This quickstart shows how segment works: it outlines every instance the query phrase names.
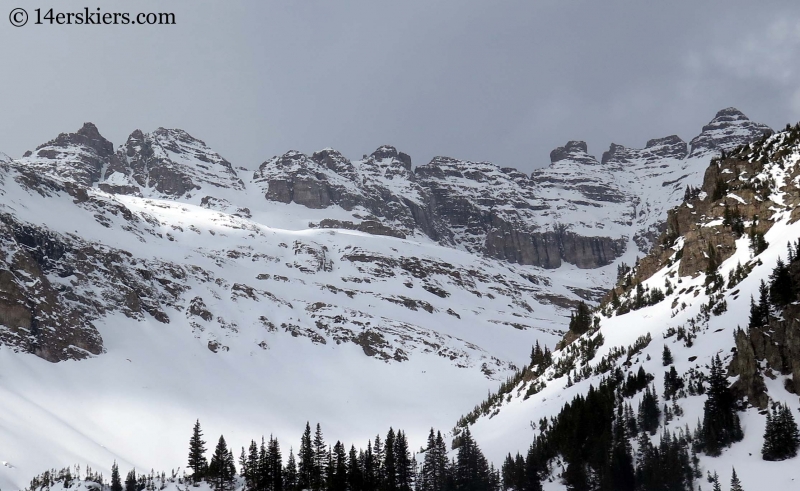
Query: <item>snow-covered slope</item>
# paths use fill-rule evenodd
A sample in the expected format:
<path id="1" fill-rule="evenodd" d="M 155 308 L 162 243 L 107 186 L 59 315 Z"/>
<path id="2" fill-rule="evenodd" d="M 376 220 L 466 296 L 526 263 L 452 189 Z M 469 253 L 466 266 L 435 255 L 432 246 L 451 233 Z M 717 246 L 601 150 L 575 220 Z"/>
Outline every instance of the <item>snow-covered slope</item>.
<path id="1" fill-rule="evenodd" d="M 260 432 L 273 432 L 284 441 L 295 441 L 306 420 L 320 421 L 334 437 L 365 441 L 377 428 L 400 427 L 419 435 L 431 424 L 445 428 L 458 413 L 526 359 L 533 341 L 552 345 L 561 335 L 560 321 L 580 293 L 601 290 L 607 280 L 587 277 L 571 279 L 567 269 L 545 277 L 542 270 L 482 257 L 434 243 L 339 229 L 289 230 L 279 225 L 309 223 L 307 207 L 265 202 L 248 219 L 187 202 L 115 194 L 31 172 L 27 162 L 10 162 L 2 167 L 3 282 L 0 363 L 0 458 L 15 467 L 0 469 L 0 488 L 20 488 L 40 469 L 80 461 L 104 470 L 113 459 L 143 468 L 182 464 L 187 425 L 199 417 L 211 433 L 219 430 L 238 444 Z"/>
<path id="2" fill-rule="evenodd" d="M 663 247 L 656 248 L 631 274 L 632 285 L 640 281 L 645 293 L 659 289 L 667 295 L 655 304 L 626 312 L 634 302 L 636 288 L 619 289 L 622 306 L 618 315 L 609 303 L 598 312 L 600 326 L 553 355 L 554 364 L 538 377 L 526 377 L 471 427 L 472 434 L 493 462 L 500 462 L 507 453 L 526 452 L 538 430 L 540 419 L 553 417 L 576 396 L 585 393 L 615 366 L 632 375 L 641 367 L 653 376 L 657 394 L 664 392 L 663 346 L 670 348 L 678 374 L 688 379 L 691 372 L 708 374 L 711 359 L 718 354 L 729 371 L 734 389 L 749 407 L 740 414 L 745 438 L 715 458 L 701 455 L 702 473 L 717 471 L 726 483 L 734 466 L 745 489 L 795 489 L 800 479 L 798 457 L 781 462 L 768 462 L 761 459 L 765 420 L 763 409 L 770 403 L 787 403 L 794 411 L 800 409 L 796 380 L 800 360 L 792 336 L 797 333 L 796 303 L 783 311 L 787 318 L 778 318 L 763 329 L 753 329 L 747 334 L 751 295 L 758 300 L 760 282 L 768 280 L 779 259 L 787 262 L 787 243 L 795 244 L 800 236 L 800 126 L 744 148 L 732 157 L 712 163 L 705 173 L 703 189 L 725 183 L 725 191 L 712 201 L 712 192 L 704 193 L 671 212 L 679 229 Z M 684 414 L 663 425 L 675 432 L 687 425 L 692 431 L 703 416 L 704 395 L 690 395 L 677 401 Z M 740 210 L 746 230 L 762 233 L 770 246 L 754 256 L 747 234 L 737 237 L 722 220 L 727 210 Z M 587 361 L 577 354 L 581 340 L 596 339 L 602 336 L 602 344 Z M 719 262 L 717 288 L 705 273 L 711 249 Z M 552 477 L 544 489 L 565 489 L 556 476 L 563 470 L 555 464 Z M 752 348 L 762 330 L 767 333 L 767 346 L 759 350 Z M 641 397 L 641 392 L 630 401 L 635 409 Z M 761 218 L 754 224 L 750 218 L 755 212 Z"/>
<path id="3" fill-rule="evenodd" d="M 0 488 L 20 488 L 40 470 L 83 461 L 106 471 L 113 459 L 143 468 L 181 465 L 189 425 L 199 417 L 210 434 L 224 431 L 235 447 L 261 432 L 275 433 L 283 442 L 295 442 L 306 420 L 321 422 L 332 438 L 359 442 L 392 425 L 422 439 L 430 426 L 445 428 L 528 358 L 534 342 L 552 347 L 564 332 L 569 311 L 579 299 L 595 301 L 613 284 L 618 261 L 634 262 L 634 239 L 663 222 L 659 212 L 678 202 L 687 184 L 697 185 L 708 157 L 682 158 L 678 140 L 656 141 L 640 151 L 613 147 L 600 164 L 577 142 L 556 153 L 552 166 L 531 176 L 492 165 L 440 158 L 413 170 L 409 156 L 387 145 L 355 162 L 328 148 L 309 156 L 293 151 L 267 161 L 250 177 L 198 140 L 179 130 L 136 131 L 116 150 L 90 123 L 75 133 L 63 134 L 18 160 L 0 159 L 0 260 L 0 459 L 14 465 L 0 468 Z M 742 140 L 755 138 L 762 129 L 733 131 Z M 744 117 L 714 126 L 744 125 Z"/>

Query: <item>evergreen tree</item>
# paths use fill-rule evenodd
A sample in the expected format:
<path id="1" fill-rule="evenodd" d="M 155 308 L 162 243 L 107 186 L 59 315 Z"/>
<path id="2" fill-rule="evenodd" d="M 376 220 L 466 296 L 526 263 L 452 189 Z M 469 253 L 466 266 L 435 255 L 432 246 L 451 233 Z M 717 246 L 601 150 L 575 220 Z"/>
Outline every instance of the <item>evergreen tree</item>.
<path id="1" fill-rule="evenodd" d="M 773 406 L 772 413 L 767 413 L 767 420 L 764 437 L 764 443 L 762 449 L 762 456 L 764 460 L 775 461 L 785 460 L 796 456 L 800 442 L 800 432 L 798 432 L 798 427 L 788 406 L 784 404 L 783 406 Z"/>
<path id="2" fill-rule="evenodd" d="M 648 490 L 689 490 L 693 489 L 692 483 L 694 479 L 694 473 L 688 451 L 682 441 L 665 429 L 657 447 L 652 446 L 648 437 L 644 432 L 640 437 L 639 453 L 636 472 L 637 489 Z"/>
<path id="3" fill-rule="evenodd" d="M 229 449 L 228 453 L 228 457 L 226 461 L 228 476 L 230 476 L 230 480 L 228 484 L 230 485 L 230 489 L 233 489 L 235 477 L 237 472 L 236 468 L 235 461 L 232 449 Z"/>
<path id="4" fill-rule="evenodd" d="M 576 312 L 572 313 L 569 325 L 569 330 L 578 335 L 586 333 L 592 327 L 592 318 L 590 309 L 583 301 L 579 301 Z"/>
<path id="5" fill-rule="evenodd" d="M 263 474 L 264 470 L 261 466 L 261 461 L 259 458 L 258 447 L 255 440 L 250 440 L 250 445 L 245 453 L 244 447 L 239 458 L 239 465 L 242 470 L 242 477 L 244 477 L 244 491 L 262 491 L 262 487 L 265 483 Z M 264 441 L 262 437 L 262 445 Z"/>
<path id="6" fill-rule="evenodd" d="M 190 443 L 189 454 L 187 467 L 193 469 L 192 480 L 196 486 L 204 476 L 208 465 L 205 455 L 206 449 L 205 442 L 202 438 L 202 434 L 199 419 L 195 423 Z"/>
<path id="7" fill-rule="evenodd" d="M 312 446 L 313 454 L 313 463 L 311 481 L 311 489 L 314 491 L 319 491 L 323 490 L 328 478 L 328 466 L 330 458 L 328 450 L 324 440 L 320 424 L 317 423 Z"/>
<path id="8" fill-rule="evenodd" d="M 659 424 L 660 410 L 658 398 L 657 394 L 648 387 L 647 387 L 639 407 L 639 412 L 638 421 L 640 429 L 654 435 L 658 428 Z"/>
<path id="9" fill-rule="evenodd" d="M 284 484 L 284 488 L 288 491 L 297 491 L 298 487 L 298 471 L 295 459 L 292 448 L 290 446 L 290 452 L 285 470 Z"/>
<path id="10" fill-rule="evenodd" d="M 461 445 L 458 449 L 457 458 L 457 462 L 455 468 L 455 480 L 458 491 L 485 491 L 489 486 L 490 478 L 489 473 L 490 469 L 487 461 L 473 439 L 468 427 L 463 430 L 461 441 Z"/>
<path id="11" fill-rule="evenodd" d="M 712 491 L 722 491 L 721 486 L 717 472 L 715 470 L 714 474 L 711 479 L 712 487 Z"/>
<path id="12" fill-rule="evenodd" d="M 298 453 L 298 458 L 297 487 L 302 490 L 305 489 L 311 489 L 315 474 L 315 456 L 314 449 L 312 445 L 310 425 L 308 421 L 305 430 L 301 438 L 300 447 Z"/>
<path id="13" fill-rule="evenodd" d="M 268 491 L 272 482 L 271 470 L 268 453 L 266 446 L 264 437 L 262 436 L 261 443 L 258 452 L 256 478 L 256 487 L 258 491 Z"/>
<path id="14" fill-rule="evenodd" d="M 224 437 L 221 435 L 208 467 L 208 477 L 213 487 L 218 491 L 232 491 L 235 475 L 235 463 L 232 452 L 228 448 Z"/>
<path id="15" fill-rule="evenodd" d="M 448 470 L 447 447 L 441 434 L 441 432 L 437 432 L 435 438 L 433 435 L 433 428 L 429 436 L 428 447 L 423 464 L 423 477 L 426 481 L 427 489 L 431 491 L 445 491 L 447 488 Z"/>
<path id="16" fill-rule="evenodd" d="M 115 460 L 112 466 L 111 475 L 111 485 L 110 487 L 111 491 L 122 491 L 122 486 L 121 479 L 117 462 Z"/>
<path id="17" fill-rule="evenodd" d="M 383 466 L 384 470 L 384 479 L 382 489 L 386 491 L 395 491 L 397 488 L 397 472 L 395 450 L 395 435 L 394 430 L 390 427 L 384 442 L 384 462 Z"/>
<path id="18" fill-rule="evenodd" d="M 764 436 L 764 442 L 762 448 L 762 458 L 765 460 L 777 460 L 778 448 L 777 450 L 778 442 L 777 426 L 776 421 L 777 415 L 776 410 L 773 406 L 772 413 L 767 412 L 766 419 L 766 424 Z"/>
<path id="19" fill-rule="evenodd" d="M 621 397 L 615 402 L 616 410 L 616 416 L 613 422 L 613 439 L 611 443 L 611 450 L 606 469 L 602 470 L 601 477 L 601 484 L 603 488 L 618 491 L 633 491 L 635 486 L 635 470 L 633 464 L 632 450 L 629 441 L 629 436 L 625 419 L 625 409 Z"/>
<path id="20" fill-rule="evenodd" d="M 789 269 L 779 256 L 776 266 L 770 276 L 770 284 L 769 293 L 771 302 L 776 306 L 781 307 L 786 306 L 795 299 L 795 287 Z"/>
<path id="21" fill-rule="evenodd" d="M 536 366 L 542 365 L 544 361 L 544 353 L 537 339 L 534 347 L 532 348 L 531 357 L 531 367 Z"/>
<path id="22" fill-rule="evenodd" d="M 137 488 L 138 485 L 136 477 L 135 469 L 130 471 L 129 471 L 126 477 L 125 484 L 125 491 L 138 491 Z"/>
<path id="23" fill-rule="evenodd" d="M 447 464 L 445 470 L 445 480 L 444 489 L 448 491 L 459 490 L 459 485 L 457 481 L 456 468 L 456 464 L 455 459 L 447 460 Z"/>
<path id="24" fill-rule="evenodd" d="M 427 445 L 425 449 L 422 466 L 417 484 L 418 491 L 430 491 L 433 489 L 434 475 L 435 477 L 434 456 L 435 436 L 433 428 L 431 428 L 428 436 Z M 535 357 L 536 356 L 532 355 L 532 364 L 536 364 L 534 362 Z M 538 347 L 538 341 L 536 346 Z"/>
<path id="25" fill-rule="evenodd" d="M 764 324 L 764 323 L 761 311 L 758 306 L 755 302 L 753 297 L 751 294 L 750 311 L 749 322 L 748 326 L 752 329 L 752 328 L 759 327 Z"/>
<path id="26" fill-rule="evenodd" d="M 446 445 L 440 431 L 435 434 L 432 427 L 429 434 L 427 449 L 425 453 L 420 484 L 423 490 L 428 491 L 445 491 L 446 482 L 447 476 L 446 477 L 448 462 Z"/>
<path id="27" fill-rule="evenodd" d="M 669 372 L 665 372 L 664 379 L 664 399 L 668 400 L 675 397 L 676 393 L 684 387 L 684 379 L 678 375 L 674 366 L 671 366 Z"/>
<path id="28" fill-rule="evenodd" d="M 730 491 L 743 491 L 743 489 L 740 481 L 736 473 L 735 468 L 733 468 L 732 471 L 731 483 L 730 487 Z"/>
<path id="29" fill-rule="evenodd" d="M 751 223 L 751 227 L 749 233 L 750 244 L 749 246 L 753 256 L 757 256 L 766 249 L 769 245 L 765 239 L 763 233 L 757 231 L 758 216 L 753 216 Z"/>
<path id="30" fill-rule="evenodd" d="M 375 458 L 373 452 L 372 442 L 368 441 L 366 450 L 364 454 L 362 469 L 363 488 L 365 491 L 377 489 L 378 482 L 376 479 L 376 467 Z"/>
<path id="31" fill-rule="evenodd" d="M 380 435 L 376 435 L 373 445 L 373 480 L 375 489 L 383 489 L 385 485 L 385 447 L 382 442 Z"/>
<path id="32" fill-rule="evenodd" d="M 547 464 L 543 455 L 544 453 L 540 447 L 540 440 L 539 441 L 536 437 L 530 446 L 528 451 L 527 458 L 523 460 L 522 456 L 518 454 L 515 460 L 516 464 L 520 466 L 517 471 L 518 489 L 526 491 L 542 491 L 541 476 L 547 472 Z"/>
<path id="33" fill-rule="evenodd" d="M 415 467 L 415 462 L 410 452 L 406 436 L 403 431 L 398 430 L 395 440 L 395 445 L 396 473 L 397 491 L 411 491 L 414 485 Z"/>
<path id="34" fill-rule="evenodd" d="M 347 464 L 347 484 L 349 491 L 364 491 L 363 475 L 361 465 L 360 466 L 361 459 L 354 446 L 352 444 L 348 455 Z"/>
<path id="35" fill-rule="evenodd" d="M 329 491 L 348 491 L 348 478 L 347 473 L 348 463 L 344 445 L 339 441 L 337 441 L 334 446 L 332 452 L 332 464 L 329 469 L 330 481 Z"/>
<path id="36" fill-rule="evenodd" d="M 498 470 L 494 467 L 493 463 L 490 463 L 489 476 L 489 484 L 488 491 L 500 491 L 501 478 Z"/>
<path id="37" fill-rule="evenodd" d="M 704 415 L 702 429 L 701 447 L 709 456 L 717 456 L 721 454 L 721 449 L 741 440 L 743 436 L 738 415 L 736 413 L 733 396 L 729 388 L 719 355 L 716 355 L 712 360 L 709 378 L 709 387 L 707 391 L 707 399 L 704 404 Z"/>
<path id="38" fill-rule="evenodd" d="M 283 462 L 279 443 L 277 439 L 270 436 L 268 451 L 267 464 L 268 469 L 265 473 L 269 478 L 267 491 L 284 491 Z"/>
<path id="39" fill-rule="evenodd" d="M 252 481 L 250 478 L 252 471 L 248 466 L 248 459 L 247 454 L 244 447 L 242 447 L 240 452 L 239 463 L 241 470 L 242 475 L 245 479 L 244 486 L 244 491 L 255 491 L 254 487 L 252 487 Z"/>
<path id="40" fill-rule="evenodd" d="M 663 366 L 668 366 L 672 364 L 673 362 L 673 356 L 670 350 L 667 345 L 664 345 L 664 348 L 662 354 L 662 360 Z"/>

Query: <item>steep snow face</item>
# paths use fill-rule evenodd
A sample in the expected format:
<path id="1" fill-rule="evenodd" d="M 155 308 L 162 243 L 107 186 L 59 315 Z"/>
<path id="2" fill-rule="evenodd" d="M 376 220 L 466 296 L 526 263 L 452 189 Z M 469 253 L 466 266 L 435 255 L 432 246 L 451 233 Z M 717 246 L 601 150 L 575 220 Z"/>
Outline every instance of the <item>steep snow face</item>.
<path id="1" fill-rule="evenodd" d="M 547 203 L 549 209 L 540 214 L 540 222 L 558 223 L 581 235 L 617 237 L 626 236 L 634 216 L 630 201 L 635 193 L 635 189 L 624 189 L 619 179 L 627 174 L 619 168 L 605 168 L 593 156 L 589 155 L 586 144 L 581 141 L 570 141 L 566 146 L 557 148 L 551 152 L 551 165 L 532 174 L 531 179 L 535 183 L 538 193 Z"/>
<path id="2" fill-rule="evenodd" d="M 554 417 L 568 401 L 587 392 L 590 385 L 597 386 L 609 368 L 601 368 L 610 360 L 612 366 L 634 375 L 640 367 L 654 376 L 655 392 L 661 396 L 664 390 L 662 351 L 666 345 L 671 351 L 678 374 L 685 377 L 689 370 L 708 375 L 711 358 L 719 354 L 725 367 L 735 357 L 737 329 L 746 327 L 750 313 L 750 297 L 758 298 L 760 282 L 768 279 L 780 258 L 786 261 L 787 243 L 795 243 L 800 235 L 797 207 L 800 176 L 800 147 L 784 145 L 789 139 L 786 134 L 775 134 L 762 145 L 767 154 L 747 145 L 738 156 L 753 163 L 769 157 L 769 162 L 756 174 L 734 176 L 740 181 L 771 183 L 768 200 L 752 193 L 747 197 L 769 206 L 770 225 L 759 224 L 759 230 L 769 229 L 764 236 L 770 247 L 754 257 L 746 234 L 737 240 L 717 271 L 726 283 L 718 292 L 708 291 L 705 274 L 680 276 L 682 258 L 678 254 L 685 246 L 685 237 L 678 237 L 673 247 L 671 261 L 641 283 L 645 291 L 657 288 L 667 292 L 666 298 L 653 305 L 618 316 L 609 308 L 601 310 L 599 330 L 582 336 L 578 341 L 602 335 L 603 344 L 589 360 L 583 360 L 568 348 L 554 353 L 554 363 L 565 362 L 573 367 L 559 376 L 552 366 L 538 378 L 521 382 L 471 428 L 472 435 L 495 464 L 500 463 L 507 453 L 525 452 L 538 432 L 540 419 Z M 717 471 L 724 482 L 734 466 L 745 488 L 794 489 L 800 476 L 797 464 L 800 457 L 781 462 L 767 462 L 760 459 L 766 418 L 757 408 L 751 407 L 740 413 L 745 439 L 725 450 L 718 459 L 700 455 L 702 473 Z M 757 360 L 760 374 L 763 370 L 766 393 L 771 402 L 786 403 L 793 411 L 800 410 L 800 402 L 794 392 L 792 374 L 781 374 L 785 367 L 769 367 L 764 360 Z M 692 431 L 703 416 L 704 395 L 691 396 L 676 400 L 684 413 L 664 425 L 673 432 L 688 426 Z M 722 222 L 716 216 L 696 216 L 696 228 L 722 228 Z M 545 483 L 545 490 L 564 490 L 557 476 L 563 470 L 555 466 L 551 482 Z M 731 192 L 722 200 L 735 199 L 744 207 L 752 204 Z M 742 268 L 749 273 L 739 282 L 731 280 Z M 636 409 L 641 393 L 628 401 Z M 525 396 L 531 386 L 537 386 L 538 392 Z M 635 294 L 630 292 L 621 298 L 623 302 Z M 637 346 L 637 341 L 648 339 Z"/>

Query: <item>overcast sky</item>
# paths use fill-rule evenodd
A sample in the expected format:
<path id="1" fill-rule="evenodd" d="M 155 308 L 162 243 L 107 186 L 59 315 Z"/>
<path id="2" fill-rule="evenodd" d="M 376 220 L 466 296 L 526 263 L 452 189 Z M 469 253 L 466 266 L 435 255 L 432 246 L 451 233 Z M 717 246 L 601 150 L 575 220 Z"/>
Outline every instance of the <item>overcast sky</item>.
<path id="1" fill-rule="evenodd" d="M 238 166 L 253 168 L 273 155 L 294 149 L 309 153 L 330 146 L 355 159 L 383 144 L 391 144 L 410 154 L 417 166 L 437 155 L 487 161 L 528 171 L 549 164 L 549 151 L 573 138 L 588 141 L 590 153 L 599 156 L 612 142 L 641 148 L 648 139 L 676 133 L 687 141 L 722 108 L 735 105 L 753 119 L 777 128 L 800 119 L 800 1 L 681 1 L 407 0 L 161 1 L 107 0 L 15 1 L 5 2 L 0 20 L 1 101 L 0 112 L 0 150 L 15 157 L 62 132 L 77 130 L 84 121 L 92 121 L 117 146 L 135 129 L 150 131 L 160 126 L 184 128 Z M 7 12 L 16 6 L 32 9 L 54 7 L 63 12 L 83 10 L 89 4 L 106 12 L 174 11 L 176 26 L 58 26 L 42 25 L 10 26 Z"/>

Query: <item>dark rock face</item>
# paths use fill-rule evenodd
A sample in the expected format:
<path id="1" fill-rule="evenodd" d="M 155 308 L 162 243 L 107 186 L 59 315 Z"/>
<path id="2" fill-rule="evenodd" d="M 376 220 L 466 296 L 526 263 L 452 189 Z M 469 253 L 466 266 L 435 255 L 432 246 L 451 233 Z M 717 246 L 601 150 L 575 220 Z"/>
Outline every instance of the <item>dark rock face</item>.
<path id="1" fill-rule="evenodd" d="M 351 162 L 338 151 L 331 149 L 326 149 L 315 153 L 311 155 L 311 160 L 339 175 L 347 178 L 353 180 L 358 176 L 355 169 Z"/>
<path id="2" fill-rule="evenodd" d="M 408 156 L 389 146 L 382 146 L 366 159 L 355 165 L 335 150 L 328 149 L 315 153 L 310 157 L 296 151 L 291 151 L 263 163 L 254 174 L 252 182 L 263 190 L 266 199 L 286 203 L 295 203 L 318 209 L 337 205 L 349 211 L 357 207 L 364 207 L 372 216 L 365 218 L 394 230 L 393 235 L 411 235 L 416 229 L 436 240 L 443 237 L 442 228 L 430 211 L 429 194 L 415 182 Z"/>
<path id="3" fill-rule="evenodd" d="M 430 164 L 416 168 L 417 180 L 431 192 L 435 204 L 434 213 L 452 229 L 461 231 L 459 239 L 471 250 L 511 262 L 548 268 L 558 268 L 564 260 L 583 268 L 592 268 L 608 264 L 625 251 L 625 242 L 605 237 L 585 237 L 569 232 L 562 225 L 553 231 L 542 230 L 538 225 L 542 212 L 549 209 L 549 204 L 537 196 L 541 183 L 564 185 L 557 177 L 542 173 L 529 177 L 514 169 L 502 168 L 486 163 L 464 162 L 437 156 Z M 587 182 L 574 183 L 588 199 L 610 200 L 619 199 L 615 190 Z M 586 145 L 582 142 L 571 142 L 553 152 L 575 164 L 574 157 L 584 161 L 592 159 L 592 165 L 597 165 L 597 161 L 585 153 Z"/>
<path id="4" fill-rule="evenodd" d="M 242 190 L 244 185 L 229 162 L 206 146 L 205 143 L 180 130 L 159 128 L 151 134 L 145 134 L 138 130 L 134 131 L 120 148 L 117 153 L 119 161 L 128 163 L 124 168 L 115 170 L 133 182 L 123 185 L 119 188 L 125 190 L 134 189 L 133 183 L 143 189 L 168 197 L 178 197 L 199 189 L 221 187 Z"/>
<path id="5" fill-rule="evenodd" d="M 765 326 L 750 328 L 748 332 L 740 330 L 736 333 L 736 351 L 729 367 L 729 374 L 740 378 L 731 386 L 740 397 L 746 397 L 751 404 L 762 409 L 766 408 L 769 401 L 763 376 L 775 378 L 777 374 L 792 376 L 785 388 L 791 393 L 800 394 L 800 323 L 797 319 L 800 309 L 796 306 L 790 306 L 784 314 L 791 320 L 772 320 Z M 766 368 L 762 370 L 760 362 L 765 362 Z"/>
<path id="6" fill-rule="evenodd" d="M 707 154 L 717 154 L 722 150 L 728 150 L 757 139 L 763 135 L 772 132 L 770 128 L 763 124 L 753 122 L 738 109 L 730 107 L 719 111 L 711 122 L 703 127 L 701 134 L 691 140 L 690 145 L 691 149 L 690 153 L 691 157 Z"/>
<path id="7" fill-rule="evenodd" d="M 440 156 L 411 172 L 411 159 L 391 146 L 382 146 L 362 161 L 351 162 L 336 151 L 327 149 L 308 156 L 294 150 L 263 163 L 253 176 L 253 182 L 263 189 L 266 199 L 286 203 L 295 203 L 318 209 L 337 205 L 348 211 L 360 206 L 370 213 L 361 224 L 325 220 L 317 226 L 350 228 L 385 235 L 404 237 L 420 232 L 443 244 L 459 244 L 471 251 L 514 262 L 556 269 L 563 260 L 589 269 L 607 264 L 625 251 L 624 241 L 604 236 L 582 237 L 574 233 L 549 233 L 540 226 L 541 212 L 550 209 L 550 205 L 537 195 L 539 187 L 569 185 L 587 199 L 597 202 L 623 202 L 625 197 L 610 185 L 585 176 L 575 177 L 568 168 L 560 175 L 528 176 L 512 168 L 501 168 L 489 163 L 467 162 Z M 556 152 L 568 160 L 563 165 L 599 165 L 595 159 L 587 154 L 585 142 L 571 142 Z"/>
<path id="8" fill-rule="evenodd" d="M 334 203 L 351 210 L 357 201 L 356 196 L 350 196 L 344 179 L 336 183 L 336 173 L 327 166 L 347 172 L 353 166 L 337 152 L 321 152 L 316 155 L 319 162 L 297 151 L 290 151 L 283 155 L 264 162 L 254 174 L 252 182 L 266 185 L 265 199 L 286 203 L 294 202 L 313 209 L 325 208 Z M 334 202 L 333 197 L 341 198 Z"/>
<path id="9" fill-rule="evenodd" d="M 632 149 L 612 143 L 608 151 L 604 152 L 601 161 L 602 165 L 609 165 L 624 170 L 624 165 L 634 160 L 650 163 L 660 162 L 665 159 L 670 159 L 683 160 L 688 154 L 688 148 L 687 143 L 675 135 L 662 138 L 649 140 L 644 149 Z"/>
<path id="10" fill-rule="evenodd" d="M 84 312 L 70 301 L 70 291 L 62 292 L 48 279 L 48 273 L 58 270 L 60 275 L 70 275 L 71 270 L 59 268 L 59 261 L 71 252 L 69 245 L 64 243 L 56 236 L 33 227 L 20 224 L 8 215 L 1 215 L 0 220 L 0 240 L 3 244 L 0 253 L 0 259 L 9 269 L 0 269 L 0 343 L 20 351 L 29 352 L 51 362 L 69 359 L 80 359 L 103 352 L 101 337 Z"/>
<path id="11" fill-rule="evenodd" d="M 63 133 L 51 141 L 37 147 L 36 151 L 26 155 L 23 159 L 24 164 L 40 173 L 82 186 L 89 187 L 102 179 L 103 169 L 120 169 L 123 165 L 115 154 L 112 143 L 101 136 L 96 126 L 91 123 L 85 123 L 80 130 L 74 133 Z"/>
<path id="12" fill-rule="evenodd" d="M 550 160 L 552 164 L 567 159 L 586 164 L 594 165 L 598 164 L 595 158 L 588 155 L 588 151 L 587 144 L 583 141 L 569 141 L 565 146 L 554 149 L 550 154 Z"/>
<path id="13" fill-rule="evenodd" d="M 76 236 L 58 234 L 32 224 L 20 222 L 11 215 L 0 214 L 0 262 L 5 265 L 0 271 L 0 343 L 19 351 L 29 352 L 51 362 L 85 358 L 103 353 L 103 340 L 92 322 L 111 312 L 120 312 L 131 319 L 142 319 L 147 315 L 162 323 L 171 321 L 164 309 L 179 308 L 183 293 L 188 289 L 184 281 L 190 273 L 181 266 L 165 262 L 137 259 L 129 252 L 87 242 Z M 103 215 L 117 215 L 133 226 L 146 231 L 150 224 L 120 205 L 92 196 L 85 197 L 85 188 L 48 186 L 45 178 L 38 181 L 24 181 L 50 193 L 68 193 L 74 197 L 76 204 L 94 213 L 99 222 L 104 224 Z M 196 267 L 191 273 L 202 279 L 209 275 Z M 158 235 L 151 228 L 148 233 Z"/>
<path id="14" fill-rule="evenodd" d="M 534 265 L 550 269 L 559 268 L 564 261 L 584 269 L 597 268 L 611 263 L 625 251 L 626 243 L 624 239 L 613 239 L 606 237 L 584 237 L 570 232 L 554 231 L 531 233 L 519 232 L 510 227 L 505 230 L 493 229 L 486 237 L 486 253 L 492 257 L 526 265 Z"/>
<path id="15" fill-rule="evenodd" d="M 407 237 L 403 233 L 385 225 L 379 221 L 375 220 L 365 220 L 357 224 L 351 221 L 345 221 L 330 219 L 323 219 L 318 224 L 312 223 L 311 226 L 322 228 L 342 229 L 351 230 L 355 230 L 373 235 L 377 235 L 390 236 L 403 239 Z"/>

